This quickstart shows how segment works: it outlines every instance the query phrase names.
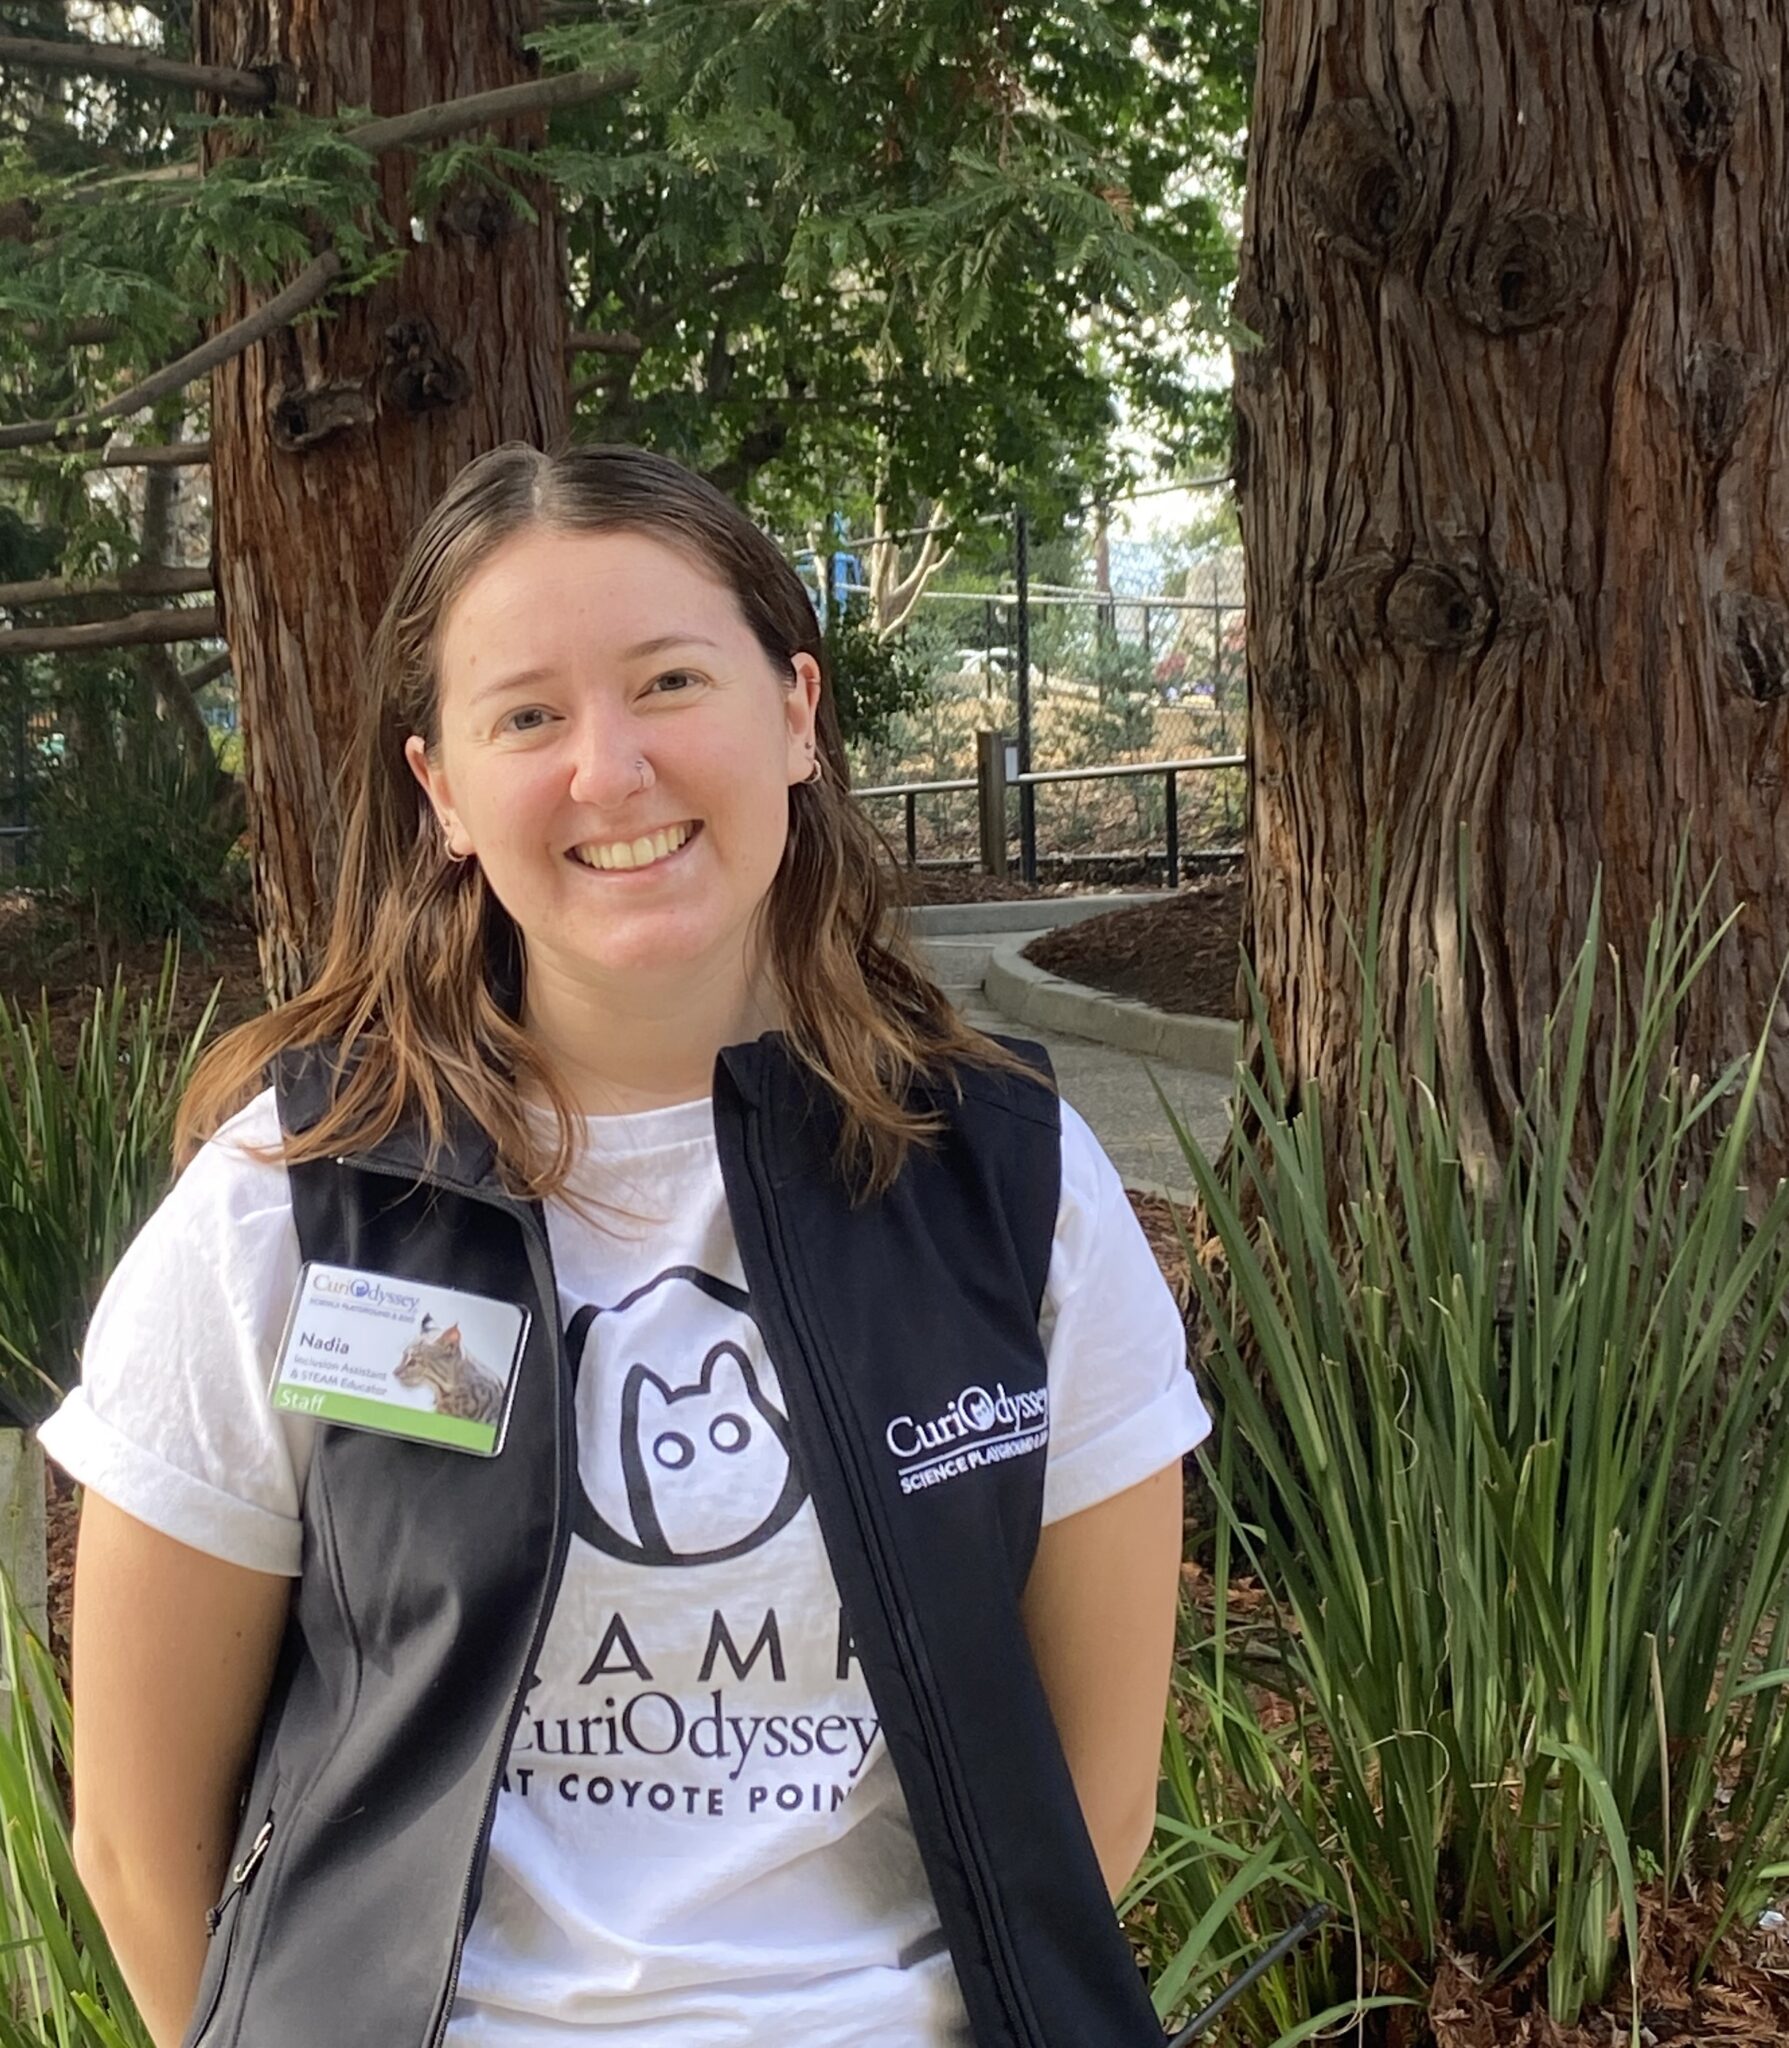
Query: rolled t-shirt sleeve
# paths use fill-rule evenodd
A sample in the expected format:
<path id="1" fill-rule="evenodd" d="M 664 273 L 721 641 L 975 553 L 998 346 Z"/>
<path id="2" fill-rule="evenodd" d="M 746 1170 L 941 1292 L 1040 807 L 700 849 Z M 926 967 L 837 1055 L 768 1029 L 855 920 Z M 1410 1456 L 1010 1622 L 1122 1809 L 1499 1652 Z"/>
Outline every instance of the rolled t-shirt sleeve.
<path id="1" fill-rule="evenodd" d="M 273 1411 L 266 1387 L 297 1284 L 299 1253 L 284 1165 L 251 1157 L 241 1146 L 278 1144 L 278 1120 L 270 1093 L 258 1098 L 200 1151 L 128 1248 L 102 1292 L 83 1346 L 81 1382 L 40 1429 L 43 1447 L 76 1481 L 168 1536 L 234 1564 L 296 1576 L 301 1548 L 300 1499 L 315 1423 Z"/>
<path id="2" fill-rule="evenodd" d="M 1209 1433 L 1211 1422 L 1188 1364 L 1185 1323 L 1110 1160 L 1082 1118 L 1065 1102 L 1062 1106 L 1062 1182 L 1057 1226 L 1041 1321 L 1048 1361 L 1051 1431 L 1042 1510 L 1046 1524 L 1097 1504 L 1182 1458 Z"/>

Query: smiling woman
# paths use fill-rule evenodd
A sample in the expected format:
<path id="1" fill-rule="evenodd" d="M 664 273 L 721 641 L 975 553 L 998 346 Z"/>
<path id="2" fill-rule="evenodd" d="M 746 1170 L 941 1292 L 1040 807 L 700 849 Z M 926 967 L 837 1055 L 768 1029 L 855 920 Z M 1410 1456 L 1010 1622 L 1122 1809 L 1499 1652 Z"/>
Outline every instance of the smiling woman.
<path id="1" fill-rule="evenodd" d="M 406 752 L 455 858 L 472 857 L 523 937 L 529 965 L 525 1021 L 586 1112 L 648 1107 L 703 1091 L 716 1037 L 753 1037 L 766 1020 L 746 1009 L 758 979 L 758 912 L 771 893 L 789 834 L 789 790 L 813 774 L 821 671 L 815 651 L 765 648 L 727 585 L 683 549 L 651 534 L 526 531 L 499 547 L 446 609 L 439 640 L 440 689 L 434 733 L 410 737 Z M 617 998 L 634 1041 L 617 1031 Z M 588 1044 L 600 1021 L 600 1057 Z"/>
<path id="2" fill-rule="evenodd" d="M 44 1429 L 45 1447 L 87 1485 L 74 1611 L 77 1858 L 160 2048 L 277 2041 L 281 2048 L 659 2048 L 947 2048 L 1144 2048 L 1161 2037 L 1110 1905 L 1149 1839 L 1179 1571 L 1180 1458 L 1207 1430 L 1176 1311 L 1111 1166 L 1031 1048 L 967 1029 L 888 924 L 874 836 L 850 798 L 819 628 L 803 587 L 766 538 L 705 482 L 639 450 L 513 446 L 471 464 L 418 532 L 370 651 L 364 729 L 345 798 L 341 895 L 317 986 L 221 1042 L 182 1108 L 191 1164 L 109 1283 L 85 1342 L 82 1386 Z"/>

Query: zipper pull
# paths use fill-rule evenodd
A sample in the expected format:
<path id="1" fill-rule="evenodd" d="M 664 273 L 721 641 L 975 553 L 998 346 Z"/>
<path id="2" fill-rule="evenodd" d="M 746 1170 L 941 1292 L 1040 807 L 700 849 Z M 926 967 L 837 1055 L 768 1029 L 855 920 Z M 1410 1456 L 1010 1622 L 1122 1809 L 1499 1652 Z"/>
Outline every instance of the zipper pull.
<path id="1" fill-rule="evenodd" d="M 208 1936 L 216 1934 L 229 1900 L 246 1887 L 269 1847 L 274 1829 L 273 1817 L 269 1816 L 263 1823 L 245 1856 L 232 1870 L 230 1886 L 223 1898 L 205 1913 Z"/>

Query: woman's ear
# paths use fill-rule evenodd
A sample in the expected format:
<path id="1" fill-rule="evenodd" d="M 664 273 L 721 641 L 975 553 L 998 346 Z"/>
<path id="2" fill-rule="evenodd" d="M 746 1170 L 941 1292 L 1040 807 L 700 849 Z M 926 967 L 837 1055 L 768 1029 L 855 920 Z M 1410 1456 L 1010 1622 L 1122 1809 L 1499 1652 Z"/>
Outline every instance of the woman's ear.
<path id="1" fill-rule="evenodd" d="M 443 833 L 448 852 L 457 858 L 464 858 L 474 851 L 453 810 L 451 796 L 444 773 L 430 758 L 426 742 L 420 736 L 412 735 L 406 740 L 404 750 L 406 761 L 434 811 Z"/>
<path id="2" fill-rule="evenodd" d="M 807 779 L 814 763 L 818 739 L 817 716 L 822 687 L 821 671 L 817 659 L 808 652 L 798 652 L 791 657 L 793 680 L 785 699 L 785 712 L 788 728 L 789 779 L 793 784 Z"/>

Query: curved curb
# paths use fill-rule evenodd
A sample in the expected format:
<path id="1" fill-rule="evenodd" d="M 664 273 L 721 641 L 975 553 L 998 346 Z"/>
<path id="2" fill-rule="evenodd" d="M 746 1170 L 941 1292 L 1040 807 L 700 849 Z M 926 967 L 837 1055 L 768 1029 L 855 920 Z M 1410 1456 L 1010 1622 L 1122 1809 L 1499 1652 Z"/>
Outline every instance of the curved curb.
<path id="1" fill-rule="evenodd" d="M 1024 931 L 1032 935 L 1114 911 L 1170 900 L 1176 892 L 1163 890 L 1142 890 L 1053 898 L 1006 899 L 990 902 L 911 906 L 906 913 L 909 933 L 916 938 L 976 936 Z"/>
<path id="2" fill-rule="evenodd" d="M 1038 1029 L 1063 1031 L 1161 1062 L 1226 1076 L 1233 1071 L 1240 1045 L 1240 1026 L 1224 1019 L 1168 1012 L 1063 979 L 1024 958 L 1024 947 L 1040 935 L 1031 931 L 999 940 L 992 950 L 984 984 L 985 1000 L 1005 1017 Z"/>

